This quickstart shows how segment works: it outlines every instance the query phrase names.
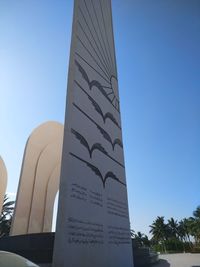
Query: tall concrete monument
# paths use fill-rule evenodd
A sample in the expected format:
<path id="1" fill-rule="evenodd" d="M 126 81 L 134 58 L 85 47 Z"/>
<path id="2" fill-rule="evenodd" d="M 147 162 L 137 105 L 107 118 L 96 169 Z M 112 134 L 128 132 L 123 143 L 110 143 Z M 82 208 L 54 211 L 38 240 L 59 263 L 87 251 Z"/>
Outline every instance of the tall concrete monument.
<path id="1" fill-rule="evenodd" d="M 75 0 L 68 83 L 67 103 L 65 123 L 63 152 L 62 156 L 60 190 L 57 223 L 54 250 L 53 267 L 132 267 L 133 263 L 127 196 L 121 127 L 118 87 L 117 72 L 112 23 L 111 0 Z"/>
<path id="2" fill-rule="evenodd" d="M 63 125 L 57 122 L 52 121 L 44 123 L 35 129 L 30 136 L 27 142 L 25 150 L 17 196 L 14 214 L 11 229 L 11 235 L 19 235 L 33 233 L 51 232 L 52 224 L 54 202 L 56 194 L 59 190 L 60 172 L 63 138 Z"/>
<path id="3" fill-rule="evenodd" d="M 7 185 L 7 172 L 5 164 L 2 158 L 0 156 L 0 212 L 1 214 L 4 198 L 5 194 Z"/>

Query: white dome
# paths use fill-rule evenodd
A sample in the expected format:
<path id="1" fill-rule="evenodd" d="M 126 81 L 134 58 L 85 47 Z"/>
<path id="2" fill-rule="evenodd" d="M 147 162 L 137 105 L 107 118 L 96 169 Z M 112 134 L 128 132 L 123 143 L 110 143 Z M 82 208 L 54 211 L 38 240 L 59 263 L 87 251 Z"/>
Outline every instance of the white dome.
<path id="1" fill-rule="evenodd" d="M 39 267 L 39 266 L 24 258 L 20 256 L 13 253 L 2 251 L 0 251 L 0 266 L 3 267 Z"/>

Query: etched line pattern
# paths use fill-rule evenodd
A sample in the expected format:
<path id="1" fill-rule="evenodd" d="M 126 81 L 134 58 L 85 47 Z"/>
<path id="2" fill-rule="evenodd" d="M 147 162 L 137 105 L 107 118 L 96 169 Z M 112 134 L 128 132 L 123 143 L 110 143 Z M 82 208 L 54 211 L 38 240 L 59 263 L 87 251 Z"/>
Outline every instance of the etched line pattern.
<path id="1" fill-rule="evenodd" d="M 77 49 L 75 52 L 75 64 L 77 68 L 77 74 L 79 74 L 79 79 L 75 78 L 74 82 L 78 87 L 79 90 L 85 94 L 89 101 L 89 103 L 94 110 L 94 116 L 87 113 L 81 104 L 77 104 L 76 101 L 72 103 L 75 109 L 94 125 L 98 130 L 101 135 L 111 146 L 114 153 L 117 146 L 124 148 L 120 138 L 113 138 L 109 131 L 102 128 L 103 124 L 110 123 L 112 127 L 118 127 L 117 134 L 120 134 L 121 129 L 119 113 L 120 115 L 118 88 L 114 43 L 112 41 L 112 19 L 108 19 L 104 13 L 104 12 L 108 12 L 106 8 L 110 8 L 108 2 L 100 0 L 83 0 L 79 2 L 78 10 L 77 31 L 76 35 L 77 45 Z M 92 160 L 94 151 L 98 151 L 124 169 L 124 165 L 105 149 L 106 146 L 98 142 L 92 144 L 90 139 L 86 139 L 85 134 L 78 131 L 71 127 L 71 132 L 80 143 L 88 152 L 90 158 Z M 126 187 L 126 185 L 116 174 L 108 169 L 106 173 L 102 174 L 102 171 L 99 167 L 97 162 L 93 164 L 79 156 L 71 152 L 69 154 L 75 159 L 87 166 L 100 180 L 101 180 L 104 190 L 109 179 L 118 183 Z M 98 94 L 101 100 L 105 99 L 108 110 L 105 111 L 99 103 L 100 101 L 90 95 L 90 91 L 96 90 L 101 94 Z M 74 188 L 74 197 L 79 198 L 84 198 L 77 188 Z M 99 125 L 95 120 L 95 116 L 99 116 L 103 122 Z M 100 205 L 96 198 L 91 196 L 91 202 Z M 109 207 L 111 212 L 115 212 L 116 207 Z M 82 83 L 84 83 L 84 87 L 83 89 Z"/>
<path id="2" fill-rule="evenodd" d="M 90 7 L 92 7 L 92 11 L 94 14 L 95 15 L 94 20 L 97 26 L 98 31 L 100 34 L 100 39 L 104 48 L 106 54 L 110 67 L 110 68 L 113 73 L 113 68 L 111 60 L 109 56 L 108 49 L 105 43 L 104 37 L 103 34 L 104 33 L 101 26 L 102 25 L 102 21 L 100 21 L 100 19 L 97 14 L 96 9 L 94 5 L 94 1 L 92 0 L 91 0 L 91 4 Z M 100 6 L 96 7 L 99 8 L 100 8 Z M 97 0 L 96 3 L 97 5 Z"/>
<path id="3" fill-rule="evenodd" d="M 107 201 L 107 208 L 108 214 L 116 216 L 123 218 L 128 218 L 128 211 L 127 207 L 122 201 L 118 201 L 118 200 L 112 198 L 108 198 Z"/>
<path id="4" fill-rule="evenodd" d="M 109 54 L 112 64 L 113 67 L 115 66 L 112 55 L 111 54 L 111 48 L 108 40 L 108 36 L 106 27 L 105 22 L 103 11 L 101 0 L 99 0 L 101 13 L 103 22 L 104 30 L 106 37 L 107 45 Z M 113 68 L 113 72 L 113 74 L 115 70 Z"/>
<path id="5" fill-rule="evenodd" d="M 90 203 L 93 205 L 96 205 L 97 207 L 101 207 L 102 209 L 103 205 L 103 198 L 102 194 L 98 193 L 99 192 L 95 192 L 91 190 L 90 191 L 90 196 L 89 194 L 90 199 Z"/>
<path id="6" fill-rule="evenodd" d="M 120 184 L 126 187 L 126 184 L 119 179 L 112 171 L 108 171 L 105 175 L 104 177 L 101 172 L 98 167 L 97 167 L 89 162 L 81 158 L 73 153 L 70 152 L 69 154 L 73 157 L 87 165 L 87 167 L 91 169 L 100 180 L 102 181 L 103 186 L 104 190 L 106 186 L 106 181 L 109 179 L 111 179 Z"/>
<path id="7" fill-rule="evenodd" d="M 100 245 L 104 244 L 104 229 L 103 224 L 83 220 L 74 218 L 75 217 L 69 217 L 68 220 L 67 224 L 68 232 L 68 243 L 78 245 Z"/>
<path id="8" fill-rule="evenodd" d="M 104 79 L 109 79 L 107 80 L 108 82 L 110 78 L 104 70 L 100 65 L 95 58 L 91 53 L 84 43 L 83 42 L 79 37 L 77 34 L 77 38 L 83 47 L 88 53 L 99 68 L 102 72 L 104 76 Z"/>
<path id="9" fill-rule="evenodd" d="M 79 12 L 80 12 L 86 27 L 88 29 L 96 48 L 105 65 L 107 71 L 109 75 L 112 75 L 110 71 L 109 65 L 107 59 L 106 55 L 105 57 L 105 52 L 103 48 L 98 34 L 97 33 L 96 29 L 93 22 L 92 17 L 88 8 L 85 0 L 84 0 L 84 4 L 86 9 L 86 13 L 89 20 L 87 20 L 83 13 L 82 8 L 81 10 L 79 6 Z M 91 28 L 90 25 L 90 21 L 91 23 Z"/>
<path id="10" fill-rule="evenodd" d="M 80 84 L 80 83 L 75 80 L 76 81 L 74 81 L 79 88 L 85 93 L 92 104 L 94 108 L 99 114 L 102 118 L 105 125 L 107 119 L 111 120 L 121 131 L 121 127 L 117 121 L 117 120 L 111 112 L 107 112 L 104 114 L 100 106 L 86 91 Z"/>
<path id="11" fill-rule="evenodd" d="M 108 153 L 100 143 L 95 143 L 90 147 L 87 140 L 86 140 L 84 136 L 77 132 L 76 130 L 72 129 L 71 130 L 72 134 L 74 134 L 74 135 L 87 150 L 89 154 L 90 158 L 92 158 L 93 152 L 96 150 L 100 151 L 102 153 L 109 158 L 119 165 L 124 168 L 124 165 L 122 164 L 118 161 L 109 155 Z"/>
<path id="12" fill-rule="evenodd" d="M 77 65 L 78 69 L 81 74 L 83 79 L 87 82 L 89 88 L 91 91 L 93 87 L 96 87 L 116 110 L 120 113 L 119 102 L 118 98 L 115 94 L 114 90 L 111 83 L 112 79 L 114 79 L 116 80 L 115 76 L 111 76 L 109 81 L 104 77 L 87 62 L 82 56 L 77 53 L 75 54 L 83 61 L 87 64 L 100 75 L 103 77 L 104 81 L 106 81 L 107 82 L 109 86 L 105 85 L 102 85 L 99 81 L 95 80 L 90 80 L 86 72 L 79 62 L 77 61 L 79 60 L 75 60 L 75 64 Z"/>
<path id="13" fill-rule="evenodd" d="M 122 141 L 118 138 L 117 138 L 113 140 L 112 139 L 110 135 L 100 126 L 88 115 L 77 105 L 74 103 L 73 102 L 74 107 L 78 110 L 89 119 L 92 123 L 96 125 L 97 128 L 100 132 L 106 141 L 107 140 L 111 145 L 114 152 L 114 150 L 116 145 L 121 146 L 119 147 L 123 148 Z"/>
<path id="14" fill-rule="evenodd" d="M 71 186 L 71 190 L 70 197 L 76 199 L 78 199 L 80 201 L 86 202 L 87 200 L 88 195 L 87 190 L 87 188 L 81 186 L 75 183 L 72 183 Z"/>
<path id="15" fill-rule="evenodd" d="M 93 49 L 95 53 L 95 54 L 103 67 L 105 68 L 102 70 L 105 75 L 109 78 L 109 76 L 112 74 L 109 74 L 109 69 L 108 71 L 107 67 L 104 62 L 102 58 L 100 57 L 98 52 L 92 43 L 87 34 L 83 28 L 83 27 L 79 21 L 78 20 L 78 24 L 82 31 L 86 37 L 90 45 Z"/>
<path id="16" fill-rule="evenodd" d="M 108 226 L 107 230 L 108 230 L 109 245 L 110 244 L 119 246 L 120 245 L 126 245 L 131 243 L 130 234 L 130 230 L 126 228 L 122 227 L 114 226 Z"/>
<path id="17" fill-rule="evenodd" d="M 91 68 L 106 82 L 106 86 L 101 85 L 100 81 L 94 80 L 90 80 L 85 70 L 81 67 L 78 68 L 82 75 L 82 76 L 87 82 L 90 89 L 94 86 L 97 86 L 106 98 L 115 109 L 120 113 L 119 104 L 119 98 L 118 93 L 116 65 L 115 53 L 113 45 L 108 38 L 108 28 L 112 28 L 112 21 L 105 21 L 105 16 L 103 10 L 107 9 L 105 5 L 101 0 L 97 1 L 91 0 L 83 0 L 78 8 L 80 18 L 77 23 L 79 31 L 76 37 L 77 37 L 78 42 L 84 50 L 86 54 L 90 60 L 86 60 L 86 56 L 81 55 L 77 50 L 76 56 L 85 63 Z M 100 11 L 98 17 L 96 10 Z M 111 27 L 105 27 L 109 23 Z M 81 38 L 82 35 L 85 38 Z"/>

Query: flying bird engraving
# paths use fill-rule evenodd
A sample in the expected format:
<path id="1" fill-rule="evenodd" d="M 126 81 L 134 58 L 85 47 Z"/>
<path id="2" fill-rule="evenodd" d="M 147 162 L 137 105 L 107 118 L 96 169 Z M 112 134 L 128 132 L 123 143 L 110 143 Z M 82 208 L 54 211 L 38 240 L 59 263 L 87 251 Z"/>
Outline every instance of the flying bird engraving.
<path id="1" fill-rule="evenodd" d="M 108 112 L 104 114 L 103 113 L 103 112 L 97 102 L 90 96 L 88 96 L 88 97 L 95 109 L 101 116 L 103 120 L 103 121 L 105 125 L 106 119 L 110 119 L 120 130 L 121 128 L 118 123 L 116 119 L 115 118 L 112 113 Z"/>
<path id="2" fill-rule="evenodd" d="M 96 87 L 102 94 L 112 105 L 119 113 L 119 101 L 116 97 L 114 91 L 112 87 L 111 82 L 110 83 L 110 87 L 101 85 L 101 83 L 95 80 L 90 81 L 90 80 L 86 72 L 82 66 L 81 66 L 77 60 L 75 60 L 75 64 L 77 65 L 78 69 L 81 74 L 81 75 L 85 81 L 86 81 L 88 85 L 90 90 L 92 90 L 93 87 Z M 110 78 L 110 81 L 113 76 L 114 78 L 113 74 Z M 115 99 L 115 103 L 114 101 Z"/>
<path id="3" fill-rule="evenodd" d="M 122 149 L 123 147 L 121 140 L 119 139 L 118 138 L 113 141 L 112 140 L 109 134 L 102 128 L 98 125 L 97 124 L 97 128 L 98 128 L 100 132 L 107 141 L 111 144 L 113 150 L 114 152 L 115 145 L 119 145 Z"/>
<path id="4" fill-rule="evenodd" d="M 80 142 L 82 145 L 86 147 L 89 153 L 91 159 L 92 157 L 92 152 L 93 154 L 94 150 L 98 150 L 103 153 L 103 154 L 108 155 L 107 151 L 104 149 L 100 143 L 97 143 L 93 144 L 91 148 L 90 147 L 87 141 L 83 136 L 73 129 L 71 129 L 71 131 Z"/>
<path id="5" fill-rule="evenodd" d="M 112 139 L 108 133 L 100 126 L 87 114 L 79 107 L 74 103 L 72 104 L 83 114 L 92 122 L 96 125 L 97 128 L 105 139 L 111 144 L 113 151 L 114 151 L 116 145 L 121 146 L 119 147 L 123 148 L 123 145 L 120 139 L 118 138 L 117 138 L 112 141 Z"/>
<path id="6" fill-rule="evenodd" d="M 100 143 L 96 143 L 91 146 L 91 149 L 87 141 L 83 135 L 82 135 L 75 130 L 73 129 L 71 129 L 71 131 L 74 135 L 87 150 L 90 156 L 91 159 L 92 157 L 92 155 L 95 150 L 97 150 L 104 154 L 105 155 L 118 164 L 122 167 L 124 168 L 124 165 L 122 164 L 118 161 L 109 155 L 108 153 Z"/>
<path id="7" fill-rule="evenodd" d="M 119 124 L 115 118 L 112 113 L 108 112 L 104 114 L 99 104 L 89 95 L 79 83 L 75 80 L 75 82 L 82 91 L 86 94 L 88 98 L 91 102 L 96 111 L 99 113 L 103 120 L 103 121 L 105 125 L 106 119 L 110 119 L 120 130 L 121 128 Z"/>
<path id="8" fill-rule="evenodd" d="M 80 161 L 84 163 L 95 173 L 97 177 L 99 177 L 102 182 L 104 188 L 105 190 L 106 182 L 109 179 L 111 179 L 123 185 L 124 186 L 126 186 L 126 184 L 121 181 L 112 171 L 108 171 L 105 175 L 103 178 L 103 176 L 98 168 L 92 164 L 76 155 L 70 152 L 69 154 Z"/>

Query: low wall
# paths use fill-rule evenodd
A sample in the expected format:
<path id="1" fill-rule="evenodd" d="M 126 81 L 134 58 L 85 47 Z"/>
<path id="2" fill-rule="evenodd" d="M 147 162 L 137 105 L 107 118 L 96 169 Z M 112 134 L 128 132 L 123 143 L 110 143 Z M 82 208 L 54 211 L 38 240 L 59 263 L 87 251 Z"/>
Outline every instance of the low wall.
<path id="1" fill-rule="evenodd" d="M 31 234 L 15 236 L 11 236 L 0 238 L 0 250 L 11 252 L 22 256 L 37 264 L 48 264 L 52 262 L 53 249 L 54 243 L 54 238 L 55 234 L 53 233 L 42 233 L 38 234 Z M 50 267 L 47 265 L 40 265 L 43 267 Z"/>

